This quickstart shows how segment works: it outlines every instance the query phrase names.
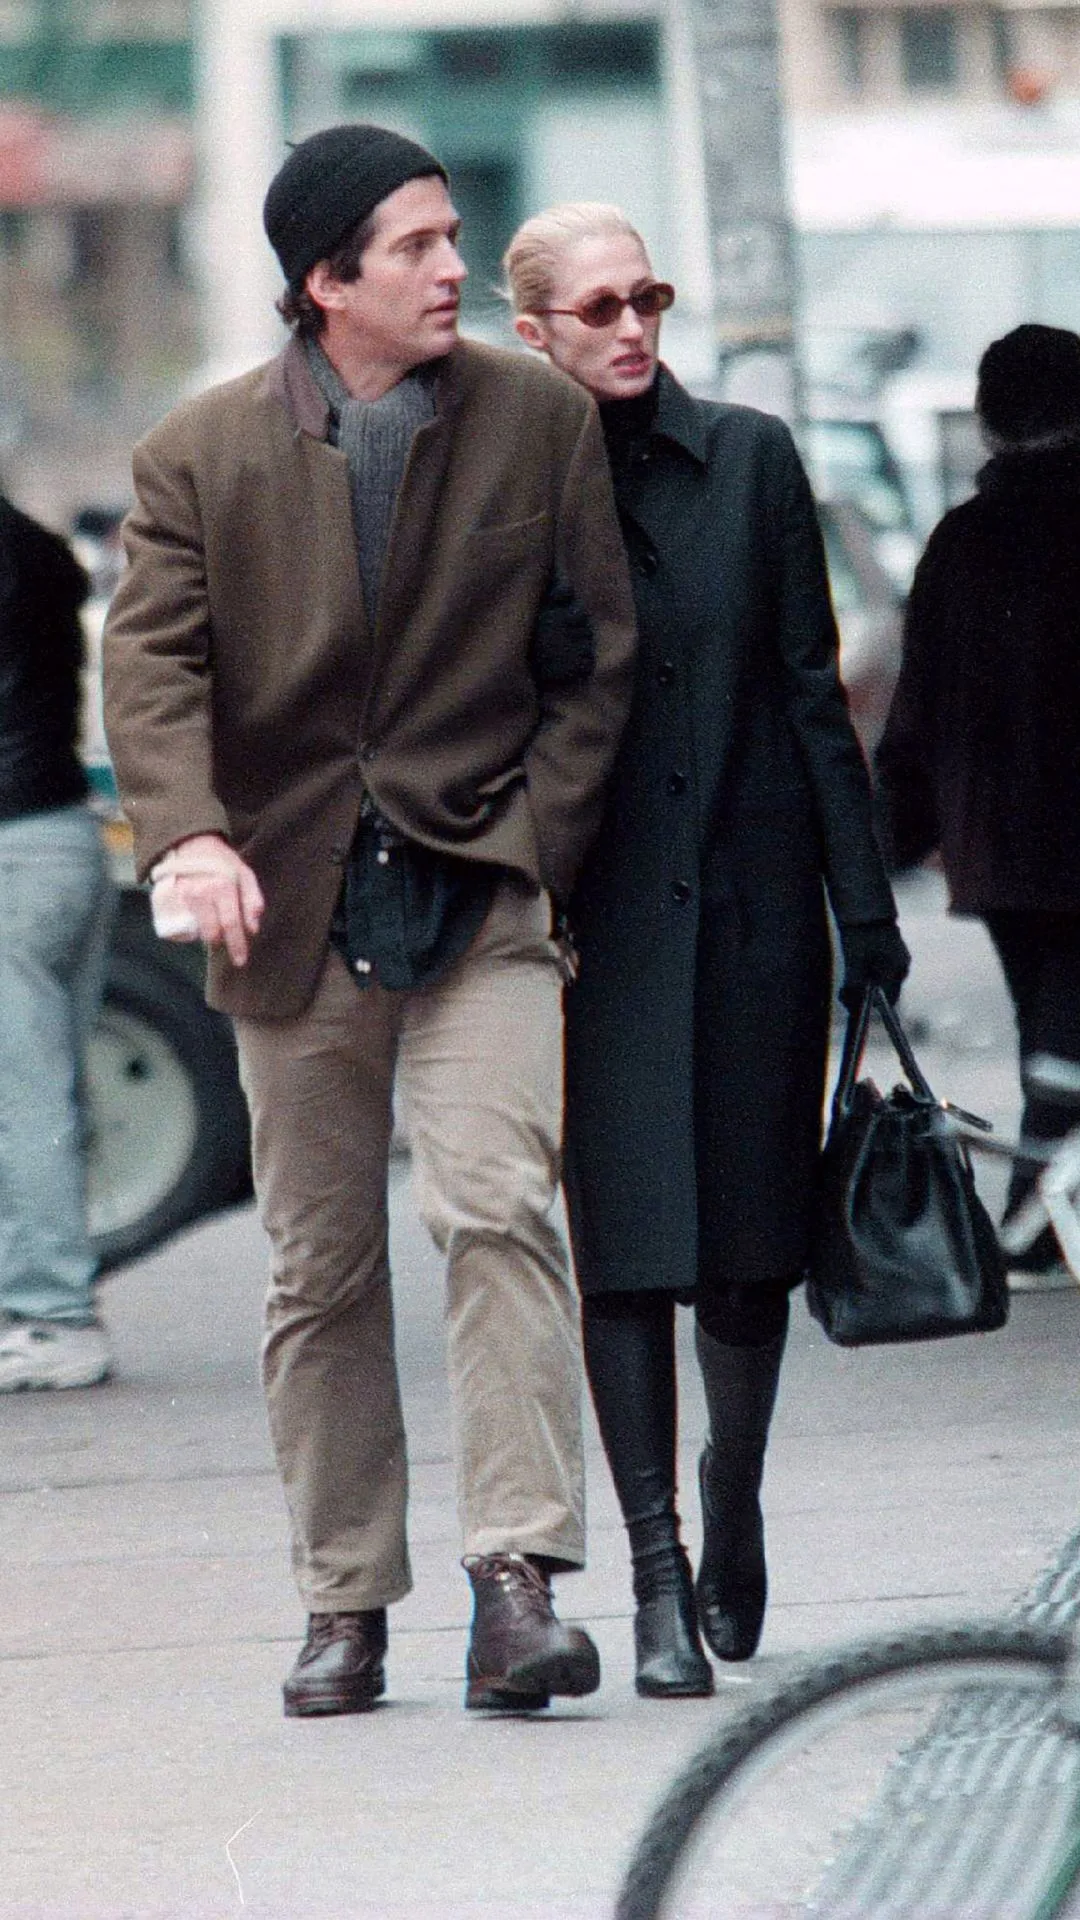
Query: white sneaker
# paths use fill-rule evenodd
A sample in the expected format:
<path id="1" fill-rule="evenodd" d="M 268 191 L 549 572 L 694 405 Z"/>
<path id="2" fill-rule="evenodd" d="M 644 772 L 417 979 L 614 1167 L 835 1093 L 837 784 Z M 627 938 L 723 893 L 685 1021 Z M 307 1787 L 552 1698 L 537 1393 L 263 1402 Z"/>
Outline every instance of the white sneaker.
<path id="1" fill-rule="evenodd" d="M 105 1379 L 110 1372 L 111 1356 L 105 1332 L 99 1325 L 77 1326 L 38 1320 L 11 1320 L 0 1331 L 0 1393 L 31 1389 L 62 1389 L 86 1387 Z"/>
<path id="2" fill-rule="evenodd" d="M 1008 1271 L 1007 1280 L 1010 1292 L 1044 1292 L 1070 1289 L 1079 1283 L 1067 1266 L 1061 1264 L 1039 1270 L 1013 1269 Z"/>

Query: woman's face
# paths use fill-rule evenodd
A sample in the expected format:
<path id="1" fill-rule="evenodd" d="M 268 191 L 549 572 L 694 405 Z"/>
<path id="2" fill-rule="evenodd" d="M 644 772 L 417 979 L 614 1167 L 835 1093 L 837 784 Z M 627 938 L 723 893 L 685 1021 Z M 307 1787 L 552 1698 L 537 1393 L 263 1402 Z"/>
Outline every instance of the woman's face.
<path id="1" fill-rule="evenodd" d="M 566 248 L 559 260 L 544 314 L 521 314 L 515 325 L 524 341 L 548 354 L 554 365 L 571 376 L 600 401 L 634 397 L 648 390 L 657 370 L 660 315 L 639 316 L 627 302 L 630 296 L 655 282 L 649 259 L 640 243 L 628 234 L 609 234 L 582 238 Z M 549 309 L 578 309 L 602 293 L 614 294 L 624 301 L 619 316 L 604 327 L 589 327 L 573 311 L 553 312 Z"/>

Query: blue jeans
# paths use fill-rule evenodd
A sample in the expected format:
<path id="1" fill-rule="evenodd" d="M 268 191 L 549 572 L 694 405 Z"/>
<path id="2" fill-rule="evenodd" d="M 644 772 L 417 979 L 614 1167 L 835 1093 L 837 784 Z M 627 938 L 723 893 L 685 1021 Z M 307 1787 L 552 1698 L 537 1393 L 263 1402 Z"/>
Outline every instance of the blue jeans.
<path id="1" fill-rule="evenodd" d="M 96 1265 L 87 1231 L 83 1065 L 86 1042 L 99 1006 L 115 900 L 98 826 L 83 806 L 72 806 L 0 823 L 0 1313 L 85 1326 L 95 1319 L 93 1288 Z"/>

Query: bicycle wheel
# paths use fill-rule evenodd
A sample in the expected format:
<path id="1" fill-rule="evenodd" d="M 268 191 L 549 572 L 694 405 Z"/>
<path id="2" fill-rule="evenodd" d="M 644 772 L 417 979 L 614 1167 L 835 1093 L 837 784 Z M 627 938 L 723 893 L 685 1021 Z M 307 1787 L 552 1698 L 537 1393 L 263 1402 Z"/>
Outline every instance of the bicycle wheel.
<path id="1" fill-rule="evenodd" d="M 723 1725 L 672 1784 L 640 1837 L 618 1898 L 616 1920 L 997 1920 L 1047 1920 L 1071 1911 L 1067 1888 L 1047 1892 L 1080 1827 L 1080 1741 L 1054 1723 L 1054 1704 L 1071 1646 L 1070 1635 L 1018 1623 L 940 1629 L 873 1641 L 833 1654 L 778 1684 Z"/>

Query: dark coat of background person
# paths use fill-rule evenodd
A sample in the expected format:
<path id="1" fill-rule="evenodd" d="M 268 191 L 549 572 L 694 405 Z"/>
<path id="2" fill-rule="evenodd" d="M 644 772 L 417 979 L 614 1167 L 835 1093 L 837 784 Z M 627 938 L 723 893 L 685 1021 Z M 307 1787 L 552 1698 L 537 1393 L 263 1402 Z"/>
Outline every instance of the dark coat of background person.
<path id="1" fill-rule="evenodd" d="M 0 496 L 0 819 L 11 819 L 79 803 L 87 793 L 87 779 L 75 747 L 83 639 L 79 611 L 88 591 L 88 580 L 64 541 Z"/>
<path id="2" fill-rule="evenodd" d="M 815 1184 L 829 1023 L 831 963 L 824 888 L 839 919 L 858 923 L 892 918 L 893 904 L 870 825 L 869 783 L 837 674 L 837 639 L 827 591 L 822 543 L 808 483 L 784 423 L 750 409 L 695 400 L 664 369 L 650 443 L 615 483 L 635 588 L 639 643 L 635 699 L 609 791 L 605 818 L 573 899 L 571 917 L 581 953 L 581 978 L 567 997 L 568 1055 L 566 1183 L 582 1290 L 693 1289 L 700 1267 L 744 1284 L 791 1274 L 803 1267 Z"/>
<path id="3" fill-rule="evenodd" d="M 907 609 L 903 665 L 877 759 L 889 856 L 899 870 L 939 849 L 954 912 L 975 916 L 1005 912 L 1080 913 L 1080 438 L 1065 447 L 1000 451 L 981 471 L 976 496 L 949 512 L 934 531 L 918 567 Z"/>

